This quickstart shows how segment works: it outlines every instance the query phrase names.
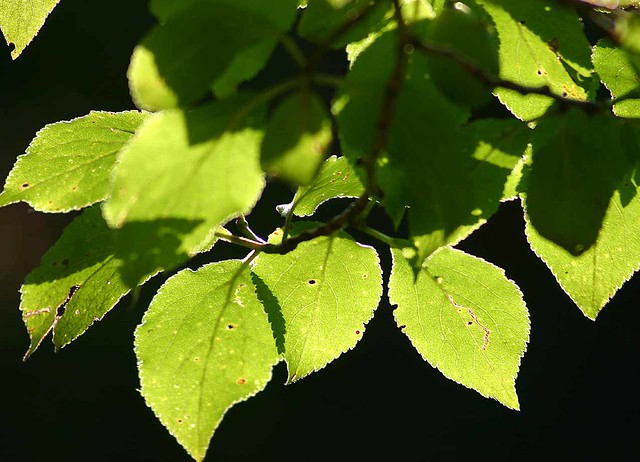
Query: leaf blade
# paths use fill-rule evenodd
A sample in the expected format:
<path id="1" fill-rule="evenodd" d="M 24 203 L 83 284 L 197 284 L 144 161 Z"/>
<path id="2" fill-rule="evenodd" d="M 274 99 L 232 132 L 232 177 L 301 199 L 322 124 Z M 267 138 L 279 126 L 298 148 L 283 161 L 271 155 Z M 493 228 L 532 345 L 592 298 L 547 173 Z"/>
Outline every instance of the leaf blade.
<path id="1" fill-rule="evenodd" d="M 506 277 L 501 269 L 481 259 L 450 248 L 443 248 L 429 259 L 416 278 L 412 269 L 399 250 L 392 250 L 393 264 L 389 285 L 389 298 L 392 305 L 398 305 L 393 314 L 397 323 L 423 358 L 450 379 L 476 391 L 486 397 L 490 397 L 513 409 L 520 409 L 515 389 L 515 378 L 529 338 L 529 324 L 528 313 L 521 293 L 515 284 Z"/>
<path id="2" fill-rule="evenodd" d="M 239 261 L 225 261 L 207 265 L 196 271 L 184 270 L 169 279 L 157 293 L 135 334 L 135 350 L 138 360 L 142 395 L 161 422 L 186 450 L 198 461 L 204 458 L 211 438 L 225 414 L 234 404 L 245 400 L 262 390 L 271 378 L 271 369 L 279 360 L 270 326 L 245 265 Z"/>
<path id="3" fill-rule="evenodd" d="M 8 44 L 14 43 L 15 47 L 11 52 L 12 59 L 16 60 L 38 33 L 44 24 L 46 19 L 53 10 L 60 0 L 0 0 L 0 27 L 6 39 Z"/>
<path id="4" fill-rule="evenodd" d="M 147 117 L 146 113 L 131 111 L 117 113 L 93 111 L 89 114 L 73 120 L 49 124 L 37 133 L 24 155 L 20 156 L 7 178 L 4 189 L 0 195 L 0 207 L 20 201 L 26 202 L 36 210 L 44 212 L 67 212 L 80 209 L 107 198 L 109 193 L 109 177 L 116 160 L 116 155 L 130 140 L 137 129 Z"/>

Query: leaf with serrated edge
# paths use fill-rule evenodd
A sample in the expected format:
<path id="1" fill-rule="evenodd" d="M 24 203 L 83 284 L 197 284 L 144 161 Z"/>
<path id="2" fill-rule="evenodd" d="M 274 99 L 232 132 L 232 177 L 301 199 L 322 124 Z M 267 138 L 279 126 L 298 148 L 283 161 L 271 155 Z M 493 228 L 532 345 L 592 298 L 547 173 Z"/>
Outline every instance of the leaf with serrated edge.
<path id="1" fill-rule="evenodd" d="M 393 314 L 397 323 L 423 358 L 452 380 L 475 390 L 485 397 L 494 398 L 511 409 L 520 409 L 515 389 L 515 380 L 529 337 L 530 326 L 527 309 L 521 293 L 517 286 L 505 276 L 503 270 L 479 258 L 451 248 L 443 248 L 431 257 L 416 278 L 412 268 L 399 250 L 392 250 L 393 263 L 389 284 L 389 298 L 392 305 L 398 305 Z"/>
<path id="2" fill-rule="evenodd" d="M 640 118 L 640 86 L 638 80 L 638 75 L 626 51 L 617 47 L 615 43 L 608 39 L 602 39 L 594 46 L 592 58 L 597 72 L 604 84 L 611 94 L 612 98 L 626 97 L 631 94 L 638 96 L 634 98 L 629 98 L 614 105 L 613 110 L 615 114 L 621 117 L 629 117 Z"/>
<path id="3" fill-rule="evenodd" d="M 155 257 L 158 261 L 152 263 L 168 269 L 200 251 L 210 239 L 213 230 L 233 217 L 251 211 L 264 188 L 264 178 L 259 162 L 259 148 L 263 132 L 253 127 L 250 119 L 245 120 L 245 124 L 234 128 L 230 125 L 234 117 L 244 106 L 234 97 L 188 112 L 176 109 L 164 111 L 149 118 L 119 157 L 117 166 L 114 171 L 112 195 L 103 207 L 104 216 L 111 227 L 120 228 L 120 250 L 159 246 Z M 158 231 L 151 229 L 155 224 Z"/>
<path id="4" fill-rule="evenodd" d="M 575 13 L 566 12 L 561 6 L 546 0 L 538 0 L 526 2 L 514 2 L 510 0 L 478 0 L 479 4 L 484 8 L 494 21 L 500 42 L 499 52 L 500 68 L 500 78 L 525 86 L 539 87 L 549 86 L 554 93 L 578 100 L 586 100 L 587 96 L 586 91 L 573 80 L 561 61 L 562 53 L 566 49 L 572 53 L 563 55 L 576 58 L 567 62 L 584 75 L 588 75 L 590 64 L 588 59 L 590 48 L 582 31 L 582 26 Z M 524 95 L 509 89 L 497 89 L 495 93 L 503 104 L 517 117 L 523 120 L 533 120 L 543 115 L 554 101 L 549 97 L 532 94 Z M 561 16 L 565 19 L 559 21 L 554 18 Z M 552 51 L 554 47 L 560 47 L 556 52 Z M 550 19 L 554 19 L 554 23 L 549 25 Z"/>
<path id="5" fill-rule="evenodd" d="M 135 334 L 135 350 L 138 361 L 142 395 L 162 423 L 195 460 L 200 461 L 204 458 L 211 438 L 226 412 L 235 404 L 245 400 L 262 390 L 271 378 L 272 368 L 278 361 L 278 354 L 268 318 L 256 294 L 249 270 L 242 261 L 230 260 L 204 266 L 196 271 L 184 270 L 172 277 L 159 289 Z"/>
<path id="6" fill-rule="evenodd" d="M 116 160 L 116 155 L 132 137 L 138 127 L 148 115 L 134 110 L 120 113 L 104 112 L 92 112 L 85 116 L 73 120 L 54 123 L 46 126 L 38 132 L 24 155 L 20 156 L 8 177 L 3 191 L 0 195 L 0 206 L 22 201 L 26 202 L 40 212 L 66 212 L 82 208 L 105 199 L 109 192 L 109 177 Z"/>
<path id="7" fill-rule="evenodd" d="M 87 209 L 70 224 L 65 229 L 61 237 L 47 252 L 43 257 L 40 265 L 28 275 L 21 289 L 21 300 L 20 309 L 31 340 L 30 346 L 25 359 L 33 353 L 48 333 L 53 329 L 55 349 L 60 349 L 84 333 L 95 321 L 99 321 L 130 290 L 120 279 L 118 271 L 118 263 L 114 258 L 113 251 L 112 232 L 103 221 L 99 207 L 95 206 Z"/>
<path id="8" fill-rule="evenodd" d="M 364 192 L 364 188 L 356 173 L 345 157 L 338 157 L 334 155 L 329 157 L 322 165 L 314 182 L 307 186 L 298 187 L 292 203 L 279 205 L 278 210 L 285 215 L 293 206 L 293 212 L 296 216 L 303 217 L 313 215 L 319 206 L 329 200 L 336 198 L 353 198 L 358 197 Z"/>
<path id="9" fill-rule="evenodd" d="M 603 220 L 601 229 L 595 244 L 579 256 L 574 256 L 561 247 L 540 236 L 531 225 L 528 215 L 525 214 L 527 239 L 532 249 L 547 265 L 561 286 L 587 318 L 594 320 L 603 308 L 622 286 L 640 267 L 640 236 L 637 231 L 640 227 L 640 197 L 638 188 L 630 178 L 614 192 Z M 625 206 L 622 198 L 632 197 Z"/>
<path id="10" fill-rule="evenodd" d="M 38 33 L 44 24 L 47 18 L 60 0 L 0 0 L 0 30 L 2 30 L 8 44 L 14 44 L 15 46 L 11 53 L 13 59 L 17 58 Z"/>
<path id="11" fill-rule="evenodd" d="M 321 237 L 301 244 L 293 251 L 285 255 L 260 255 L 255 263 L 254 271 L 264 282 L 278 301 L 285 325 L 284 344 L 284 355 L 288 369 L 288 382 L 294 382 L 324 367 L 341 354 L 353 348 L 362 336 L 367 322 L 372 318 L 381 296 L 382 275 L 378 256 L 373 248 L 359 244 L 345 235 L 341 234 Z"/>

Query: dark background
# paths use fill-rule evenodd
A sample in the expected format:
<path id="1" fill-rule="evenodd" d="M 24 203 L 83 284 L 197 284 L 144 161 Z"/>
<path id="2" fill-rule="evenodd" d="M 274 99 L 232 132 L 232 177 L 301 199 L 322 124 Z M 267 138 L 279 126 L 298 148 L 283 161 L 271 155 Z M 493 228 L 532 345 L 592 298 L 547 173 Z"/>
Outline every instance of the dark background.
<path id="1" fill-rule="evenodd" d="M 638 315 L 640 279 L 634 277 L 612 300 L 595 323 L 585 318 L 559 287 L 548 270 L 526 245 L 520 206 L 515 202 L 504 204 L 497 215 L 459 247 L 503 267 L 524 292 L 532 322 L 531 343 L 523 359 L 517 385 L 522 411 L 516 412 L 448 380 L 422 360 L 396 326 L 385 298 L 358 346 L 321 371 L 293 385 L 284 386 L 285 366 L 278 365 L 266 390 L 231 409 L 216 432 L 206 460 L 363 460 L 374 457 L 396 460 L 535 460 L 540 459 L 640 461 L 638 362 L 640 343 Z M 28 362 L 21 362 L 29 341 L 18 311 L 20 283 L 58 236 L 71 215 L 42 215 L 21 204 L 0 208 L 0 461 L 189 461 L 189 457 L 154 417 L 139 394 L 135 358 L 132 348 L 133 331 L 162 278 L 155 278 L 144 287 L 136 307 L 127 296 L 103 321 L 56 355 L 48 339 Z M 132 48 L 153 23 L 142 1 L 87 2 L 82 0 L 62 0 L 39 35 L 16 62 L 10 60 L 8 47 L 0 39 L 0 180 L 4 180 L 17 156 L 22 153 L 36 132 L 46 124 L 87 114 L 91 110 L 132 110 L 125 74 Z M 291 200 L 287 189 L 275 187 L 260 214 L 254 212 L 253 224 L 262 234 L 280 223 L 272 205 Z M 222 244 L 199 260 L 214 260 L 243 255 Z M 388 270 L 388 252 L 380 248 L 383 263 Z"/>

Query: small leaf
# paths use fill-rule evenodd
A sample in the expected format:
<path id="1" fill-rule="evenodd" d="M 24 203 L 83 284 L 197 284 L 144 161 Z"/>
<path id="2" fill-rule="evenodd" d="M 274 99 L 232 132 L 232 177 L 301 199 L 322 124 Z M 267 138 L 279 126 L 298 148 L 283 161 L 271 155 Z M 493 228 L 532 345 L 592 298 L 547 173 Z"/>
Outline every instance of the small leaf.
<path id="1" fill-rule="evenodd" d="M 364 192 L 364 188 L 353 168 L 345 157 L 330 156 L 322 165 L 314 182 L 307 186 L 298 187 L 292 203 L 279 205 L 276 209 L 285 216 L 291 208 L 296 216 L 303 217 L 313 215 L 319 206 L 330 199 L 337 198 L 359 197 Z"/>
<path id="2" fill-rule="evenodd" d="M 449 378 L 478 392 L 483 396 L 493 398 L 512 409 L 520 409 L 515 388 L 515 380 L 529 337 L 530 325 L 527 310 L 521 293 L 516 285 L 505 277 L 501 269 L 481 259 L 451 248 L 443 248 L 429 259 L 416 278 L 412 269 L 399 250 L 392 250 L 393 264 L 389 284 L 389 301 L 398 307 L 393 311 L 396 322 L 423 358 Z"/>
<path id="3" fill-rule="evenodd" d="M 572 254 L 579 255 L 595 243 L 601 227 L 605 213 L 614 191 L 632 166 L 629 155 L 625 151 L 621 142 L 627 135 L 613 117 L 601 116 L 589 116 L 578 110 L 571 110 L 560 116 L 550 116 L 540 121 L 533 133 L 532 146 L 532 165 L 529 173 L 525 203 L 532 226 L 543 236 L 568 250 Z"/>
<path id="4" fill-rule="evenodd" d="M 135 111 L 128 111 L 123 113 L 92 112 L 86 116 L 66 122 L 60 122 L 48 125 L 38 132 L 24 155 L 20 156 L 6 181 L 4 190 L 0 196 L 0 206 L 22 201 L 26 202 L 40 212 L 66 212 L 82 208 L 105 199 L 109 192 L 109 177 L 116 160 L 116 155 L 131 138 L 148 114 Z"/>
<path id="5" fill-rule="evenodd" d="M 261 162 L 265 171 L 293 184 L 306 185 L 313 181 L 321 164 L 325 159 L 327 150 L 332 140 L 331 122 L 325 105 L 317 95 L 308 91 L 298 91 L 278 104 L 270 118 L 261 149 Z"/>
<path id="6" fill-rule="evenodd" d="M 630 55 L 624 50 L 619 48 L 609 39 L 602 39 L 593 47 L 593 62 L 597 72 L 614 99 L 622 97 L 626 99 L 618 103 L 613 106 L 614 113 L 620 117 L 627 117 L 640 118 L 640 89 L 638 72 L 632 63 Z M 637 97 L 630 98 L 633 95 Z"/>
<path id="7" fill-rule="evenodd" d="M 11 53 L 12 58 L 15 60 L 38 33 L 49 15 L 60 0 L 0 0 L 0 27 L 9 45 L 14 44 L 15 46 Z"/>
<path id="8" fill-rule="evenodd" d="M 571 67 L 573 71 L 585 79 L 591 75 L 590 46 L 584 34 L 581 22 L 575 12 L 551 0 L 530 0 L 525 2 L 508 0 L 478 0 L 477 3 L 481 5 L 493 19 L 500 40 L 499 55 L 501 78 L 525 86 L 540 87 L 549 86 L 554 93 L 578 100 L 587 100 L 587 92 L 575 82 L 563 64 Z M 498 88 L 495 92 L 498 97 L 515 116 L 523 120 L 532 120 L 541 117 L 554 102 L 550 97 L 532 94 L 524 95 L 512 90 Z"/>
<path id="9" fill-rule="evenodd" d="M 232 260 L 207 265 L 196 271 L 184 270 L 169 279 L 159 290 L 135 333 L 135 349 L 138 363 L 142 395 L 161 422 L 196 461 L 203 460 L 211 438 L 226 412 L 235 404 L 245 400 L 262 390 L 271 378 L 272 368 L 278 361 L 278 355 L 268 318 L 257 296 L 247 267 L 240 261 Z"/>
<path id="10" fill-rule="evenodd" d="M 288 369 L 288 382 L 294 382 L 324 367 L 343 353 L 353 348 L 363 335 L 366 323 L 372 318 L 381 296 L 382 275 L 378 256 L 373 248 L 359 244 L 345 234 L 320 237 L 301 244 L 293 251 L 285 255 L 261 254 L 256 261 L 254 270 L 278 302 L 285 327 L 284 340 L 284 355 Z"/>
<path id="11" fill-rule="evenodd" d="M 118 272 L 119 262 L 113 257 L 113 233 L 106 225 L 101 217 L 99 207 L 95 206 L 87 209 L 70 224 L 65 229 L 61 237 L 47 252 L 43 257 L 40 265 L 28 275 L 21 289 L 21 300 L 20 309 L 31 340 L 30 346 L 25 359 L 33 353 L 47 334 L 53 329 L 55 349 L 60 349 L 81 335 L 95 322 L 100 320 L 129 291 L 129 287 L 124 284 Z"/>
<path id="12" fill-rule="evenodd" d="M 210 246 L 212 236 L 216 228 L 239 214 L 248 214 L 258 199 L 264 186 L 263 174 L 259 164 L 259 148 L 263 133 L 254 127 L 252 116 L 242 122 L 235 117 L 245 108 L 246 98 L 230 98 L 187 112 L 178 109 L 163 111 L 148 120 L 120 156 L 113 178 L 113 193 L 102 209 L 110 227 L 121 228 L 117 234 L 118 255 L 126 263 L 123 269 L 126 279 L 133 285 L 137 283 L 137 277 L 159 268 L 169 269 Z"/>

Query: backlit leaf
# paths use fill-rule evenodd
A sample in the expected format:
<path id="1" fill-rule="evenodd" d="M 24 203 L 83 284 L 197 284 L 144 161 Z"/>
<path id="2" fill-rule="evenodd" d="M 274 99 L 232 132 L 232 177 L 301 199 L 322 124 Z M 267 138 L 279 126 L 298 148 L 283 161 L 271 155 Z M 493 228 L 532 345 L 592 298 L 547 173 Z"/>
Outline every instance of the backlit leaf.
<path id="1" fill-rule="evenodd" d="M 261 162 L 265 171 L 288 182 L 298 185 L 306 185 L 313 181 L 320 166 L 326 157 L 326 153 L 332 139 L 332 130 L 328 112 L 322 100 L 314 93 L 307 91 L 300 91 L 291 95 L 278 104 L 270 118 L 261 149 Z"/>
<path id="2" fill-rule="evenodd" d="M 431 257 L 416 278 L 412 269 L 399 250 L 393 250 L 393 265 L 389 283 L 389 297 L 392 304 L 398 307 L 393 311 L 396 322 L 423 358 L 449 378 L 488 397 L 496 399 L 509 408 L 520 409 L 515 388 L 516 375 L 529 338 L 530 325 L 527 310 L 520 291 L 514 283 L 506 278 L 501 269 L 481 259 L 451 248 L 444 248 Z"/>
<path id="3" fill-rule="evenodd" d="M 500 77 L 524 86 L 538 87 L 547 86 L 556 94 L 579 100 L 587 100 L 586 90 L 575 82 L 563 64 L 571 67 L 575 73 L 585 79 L 591 74 L 590 47 L 582 29 L 582 24 L 575 13 L 552 0 L 535 0 L 523 1 L 501 0 L 478 0 L 477 3 L 481 5 L 493 19 L 500 41 L 499 53 L 500 69 Z M 523 95 L 515 91 L 498 88 L 495 93 L 514 115 L 523 120 L 531 120 L 542 116 L 553 102 L 552 98 L 533 94 Z"/>
<path id="4" fill-rule="evenodd" d="M 153 110 L 189 105 L 206 96 L 218 79 L 222 79 L 220 91 L 226 95 L 241 81 L 252 76 L 259 70 L 263 63 L 253 63 L 246 67 L 238 62 L 239 56 L 247 52 L 253 59 L 257 44 L 268 41 L 273 47 L 293 19 L 297 4 L 296 0 L 278 0 L 269 2 L 270 12 L 263 5 L 256 5 L 255 1 L 241 0 L 234 2 L 214 2 L 202 0 L 192 2 L 169 15 L 165 21 L 151 31 L 134 51 L 129 70 L 129 79 L 132 96 L 137 105 L 142 108 Z M 260 46 L 260 59 L 264 61 L 271 55 L 263 50 Z M 229 71 L 231 65 L 235 70 Z"/>
<path id="5" fill-rule="evenodd" d="M 612 106 L 615 114 L 621 117 L 629 117 L 640 118 L 640 94 L 639 75 L 630 58 L 629 54 L 625 51 L 619 48 L 611 41 L 607 39 L 604 39 L 599 41 L 593 49 L 593 62 L 597 72 L 604 84 L 610 92 L 613 99 L 623 97 L 626 99 Z"/>
<path id="6" fill-rule="evenodd" d="M 532 226 L 543 236 L 568 250 L 572 254 L 579 255 L 595 243 L 607 209 L 614 191 L 632 166 L 630 157 L 623 148 L 625 138 L 629 135 L 621 129 L 621 124 L 612 117 L 595 115 L 589 116 L 579 110 L 571 110 L 559 116 L 550 116 L 540 121 L 533 132 L 532 145 L 532 165 L 527 179 L 526 206 Z"/>
<path id="7" fill-rule="evenodd" d="M 118 254 L 125 263 L 124 273 L 131 284 L 137 284 L 137 278 L 159 267 L 168 269 L 210 246 L 212 235 L 216 228 L 237 215 L 249 213 L 265 186 L 259 163 L 259 148 L 263 133 L 255 127 L 252 116 L 243 121 L 237 118 L 247 100 L 233 98 L 214 103 L 190 112 L 175 109 L 156 114 L 145 123 L 128 146 L 121 154 L 114 173 L 112 197 L 104 204 L 104 215 L 110 226 L 117 228 Z"/>
<path id="8" fill-rule="evenodd" d="M 11 53 L 13 59 L 17 58 L 38 33 L 45 22 L 48 16 L 59 2 L 61 0 L 0 0 L 0 29 L 4 35 L 7 43 L 15 45 Z"/>
<path id="9" fill-rule="evenodd" d="M 278 361 L 278 355 L 268 318 L 257 296 L 248 268 L 240 261 L 231 260 L 204 266 L 196 271 L 184 270 L 172 277 L 159 289 L 135 334 L 135 349 L 138 363 L 142 395 L 161 422 L 196 461 L 204 459 L 211 438 L 226 412 L 235 404 L 245 400 L 262 390 L 271 378 L 272 368 Z"/>
<path id="10" fill-rule="evenodd" d="M 38 132 L 28 148 L 26 154 L 19 157 L 14 167 L 7 178 L 4 190 L 0 196 L 0 206 L 20 201 L 26 202 L 38 211 L 49 212 L 65 212 L 82 208 L 105 199 L 109 192 L 109 177 L 116 160 L 116 155 L 131 138 L 143 120 L 148 116 L 144 112 L 128 111 L 123 113 L 92 112 L 86 116 L 72 120 L 48 125 Z"/>
<path id="11" fill-rule="evenodd" d="M 363 335 L 366 323 L 372 318 L 382 293 L 382 276 L 378 256 L 373 248 L 359 244 L 343 234 L 320 237 L 301 244 L 293 251 L 285 255 L 260 255 L 256 261 L 254 270 L 277 301 L 281 318 L 284 324 L 284 357 L 287 363 L 289 382 L 294 382 L 324 367 L 343 353 L 353 348 Z"/>
<path id="12" fill-rule="evenodd" d="M 293 212 L 297 217 L 312 216 L 321 204 L 333 198 L 358 197 L 364 192 L 364 187 L 346 157 L 330 156 L 322 165 L 315 180 L 309 186 L 302 186 L 298 188 L 292 202 L 288 204 L 282 204 L 277 207 L 279 212 L 285 216 L 293 206 Z"/>
<path id="13" fill-rule="evenodd" d="M 129 287 L 123 283 L 118 271 L 118 261 L 114 258 L 113 233 L 103 221 L 99 207 L 95 206 L 86 210 L 67 227 L 60 238 L 45 254 L 39 266 L 28 275 L 21 289 L 21 300 L 20 309 L 31 340 L 30 346 L 25 358 L 30 356 L 40 344 L 45 336 L 53 329 L 53 338 L 56 349 L 60 349 L 81 335 L 95 322 L 100 320 L 129 291 Z"/>

